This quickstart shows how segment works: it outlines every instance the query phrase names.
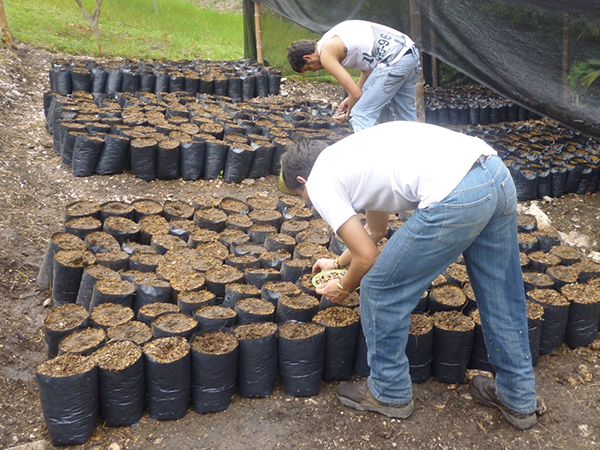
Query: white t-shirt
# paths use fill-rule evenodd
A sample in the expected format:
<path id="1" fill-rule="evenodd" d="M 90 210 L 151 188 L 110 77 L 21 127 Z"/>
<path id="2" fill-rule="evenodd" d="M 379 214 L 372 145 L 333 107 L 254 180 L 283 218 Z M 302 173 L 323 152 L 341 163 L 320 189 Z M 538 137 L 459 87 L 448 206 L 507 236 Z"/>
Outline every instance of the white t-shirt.
<path id="1" fill-rule="evenodd" d="M 393 121 L 362 130 L 343 139 L 323 150 L 316 161 L 306 183 L 307 191 L 311 201 L 319 213 L 335 231 L 359 210 L 395 212 L 427 207 L 444 199 L 460 182 L 478 158 L 483 155 L 497 155 L 496 151 L 482 140 L 435 125 L 404 121 Z"/>
<path id="2" fill-rule="evenodd" d="M 406 35 L 389 27 L 375 23 L 359 20 L 349 20 L 340 23 L 325 33 L 317 43 L 317 51 L 320 56 L 323 44 L 337 35 L 344 43 L 348 51 L 347 57 L 340 63 L 344 67 L 371 72 L 380 62 L 390 63 L 414 45 L 413 41 Z"/>

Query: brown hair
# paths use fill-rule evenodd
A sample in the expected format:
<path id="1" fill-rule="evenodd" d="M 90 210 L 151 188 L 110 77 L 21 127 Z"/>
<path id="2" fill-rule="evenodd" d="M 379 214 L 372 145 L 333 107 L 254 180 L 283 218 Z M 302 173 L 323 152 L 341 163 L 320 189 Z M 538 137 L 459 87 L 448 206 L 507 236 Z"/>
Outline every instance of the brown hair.
<path id="1" fill-rule="evenodd" d="M 289 190 L 295 191 L 303 186 L 295 179 L 300 176 L 307 180 L 319 154 L 329 145 L 326 142 L 318 140 L 300 139 L 291 146 L 284 154 L 281 160 L 282 174 L 283 180 Z"/>
<path id="2" fill-rule="evenodd" d="M 300 73 L 302 68 L 307 62 L 302 58 L 306 55 L 314 54 L 316 41 L 312 40 L 299 40 L 292 43 L 287 49 L 287 57 L 290 64 L 293 70 Z"/>

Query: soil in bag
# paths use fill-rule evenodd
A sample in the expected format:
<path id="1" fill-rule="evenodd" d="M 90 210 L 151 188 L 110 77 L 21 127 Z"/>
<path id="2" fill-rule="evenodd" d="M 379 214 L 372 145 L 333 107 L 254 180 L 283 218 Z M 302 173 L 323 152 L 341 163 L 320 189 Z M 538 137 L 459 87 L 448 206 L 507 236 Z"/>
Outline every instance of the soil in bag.
<path id="1" fill-rule="evenodd" d="M 153 340 L 144 344 L 143 349 L 146 381 L 147 405 L 150 416 L 156 420 L 176 420 L 182 418 L 186 413 L 189 405 L 191 388 L 191 369 L 190 346 L 183 337 L 166 337 Z"/>
<path id="2" fill-rule="evenodd" d="M 181 176 L 180 167 L 180 145 L 178 141 L 171 139 L 165 139 L 158 142 L 157 149 L 156 174 L 158 179 L 176 179 Z"/>
<path id="3" fill-rule="evenodd" d="M 134 207 L 134 221 L 139 222 L 142 217 L 149 215 L 156 215 L 163 216 L 163 207 L 162 203 L 156 200 L 148 199 L 140 199 L 132 202 L 132 206 Z"/>
<path id="4" fill-rule="evenodd" d="M 178 313 L 164 314 L 159 316 L 152 321 L 151 326 L 153 338 L 159 338 L 173 336 L 181 336 L 188 340 L 197 329 L 198 325 L 197 321 L 193 318 L 184 314 L 177 312 Z"/>
<path id="5" fill-rule="evenodd" d="M 91 217 L 96 219 L 100 219 L 100 205 L 98 202 L 87 200 L 80 200 L 69 204 L 65 208 L 65 212 L 64 221 L 65 223 L 72 219 L 76 218 Z"/>
<path id="6" fill-rule="evenodd" d="M 267 282 L 277 282 L 281 280 L 280 272 L 278 270 L 271 268 L 266 269 L 260 268 L 249 268 L 244 271 L 244 276 L 246 279 L 247 283 L 256 287 L 261 288 Z"/>
<path id="7" fill-rule="evenodd" d="M 131 282 L 120 279 L 110 278 L 106 278 L 96 282 L 93 287 L 90 307 L 90 311 L 93 311 L 99 304 L 108 303 L 119 304 L 131 308 L 133 304 L 133 300 L 135 295 L 135 285 Z"/>
<path id="8" fill-rule="evenodd" d="M 156 168 L 157 150 L 158 142 L 153 139 L 133 139 L 130 144 L 131 167 L 134 175 L 146 181 L 151 181 L 156 179 Z"/>
<path id="9" fill-rule="evenodd" d="M 173 291 L 172 287 L 168 281 L 159 279 L 154 274 L 150 274 L 153 276 L 143 277 L 134 281 L 135 289 L 135 294 L 132 308 L 137 315 L 142 307 L 152 303 L 170 303 Z"/>
<path id="10" fill-rule="evenodd" d="M 80 134 L 76 138 L 74 145 L 72 163 L 73 175 L 77 177 L 85 177 L 93 175 L 95 170 L 104 146 L 104 140 L 102 137 L 84 134 Z"/>
<path id="11" fill-rule="evenodd" d="M 566 244 L 562 244 L 555 247 L 551 248 L 550 253 L 557 256 L 561 259 L 561 264 L 566 266 L 570 266 L 579 262 L 583 258 L 581 254 L 576 248 Z"/>
<path id="12" fill-rule="evenodd" d="M 349 308 L 339 306 L 335 306 L 322 310 L 313 317 L 313 322 L 317 323 L 324 326 L 326 331 L 325 357 L 323 379 L 326 381 L 349 380 L 351 377 L 354 364 L 354 359 L 360 323 L 358 314 Z"/>
<path id="13" fill-rule="evenodd" d="M 600 290 L 596 285 L 576 284 L 562 287 L 561 292 L 570 302 L 569 314 L 565 336 L 565 341 L 570 348 L 585 347 L 589 345 L 598 338 L 598 322 L 600 315 Z"/>
<path id="14" fill-rule="evenodd" d="M 238 301 L 249 298 L 260 298 L 261 290 L 257 287 L 250 284 L 244 283 L 232 283 L 225 286 L 225 295 L 224 300 L 222 305 L 230 308 L 234 308 Z"/>
<path id="15" fill-rule="evenodd" d="M 540 340 L 540 354 L 548 354 L 557 350 L 563 343 L 568 322 L 569 310 L 569 300 L 558 292 L 552 289 L 534 289 L 527 292 L 527 296 L 533 301 L 541 305 L 544 309 L 541 337 Z"/>
<path id="16" fill-rule="evenodd" d="M 141 418 L 145 407 L 145 379 L 144 362 L 142 350 L 138 344 L 130 341 L 115 341 L 108 344 L 92 354 L 92 358 L 98 366 L 98 377 L 100 413 L 107 427 L 135 425 Z"/>
<path id="17" fill-rule="evenodd" d="M 238 340 L 232 332 L 224 331 L 205 330 L 198 333 L 191 339 L 192 381 L 192 405 L 195 412 L 200 413 L 210 413 L 222 411 L 227 409 L 235 392 L 239 346 Z"/>
<path id="18" fill-rule="evenodd" d="M 94 309 L 91 313 L 90 319 L 93 327 L 107 329 L 114 326 L 126 323 L 134 318 L 133 310 L 125 305 L 110 303 L 102 303 L 97 306 Z"/>
<path id="19" fill-rule="evenodd" d="M 60 341 L 66 336 L 78 330 L 84 329 L 88 327 L 90 322 L 89 312 L 82 307 L 78 305 L 67 303 L 50 311 L 44 320 L 43 326 L 44 340 L 48 358 L 52 358 L 58 355 Z"/>
<path id="20" fill-rule="evenodd" d="M 273 141 L 274 149 L 271 161 L 270 174 L 279 175 L 281 170 L 281 157 L 294 142 L 287 138 L 277 138 Z"/>
<path id="21" fill-rule="evenodd" d="M 95 263 L 95 258 L 93 254 L 86 250 L 63 250 L 55 253 L 53 267 L 52 298 L 55 306 L 59 306 L 67 303 L 74 303 L 76 302 L 84 268 Z"/>
<path id="22" fill-rule="evenodd" d="M 406 353 L 409 363 L 409 371 L 412 383 L 418 384 L 427 381 L 431 375 L 433 350 L 433 320 L 430 316 L 423 314 L 411 314 L 410 321 L 409 334 L 406 349 Z"/>
<path id="23" fill-rule="evenodd" d="M 111 327 L 106 330 L 106 334 L 109 341 L 131 341 L 139 345 L 142 345 L 151 340 L 152 336 L 151 330 L 149 326 L 141 322 L 132 319 L 131 321 Z"/>
<path id="24" fill-rule="evenodd" d="M 278 300 L 276 312 L 276 323 L 282 323 L 290 321 L 310 322 L 318 311 L 319 309 L 319 301 L 314 297 L 306 293 L 302 293 L 296 296 L 281 295 Z"/>
<path id="25" fill-rule="evenodd" d="M 140 226 L 130 219 L 124 217 L 112 216 L 106 219 L 103 224 L 103 231 L 113 236 L 121 246 L 125 241 L 130 241 L 134 242 L 138 241 L 140 232 Z"/>
<path id="26" fill-rule="evenodd" d="M 177 303 L 182 313 L 192 317 L 196 310 L 205 306 L 214 306 L 216 302 L 216 298 L 215 294 L 206 290 L 202 290 L 198 291 L 185 291 L 177 293 Z"/>
<path id="27" fill-rule="evenodd" d="M 192 220 L 195 210 L 195 209 L 190 203 L 180 200 L 166 200 L 163 205 L 165 218 L 169 221 L 175 218 L 179 218 L 188 220 Z"/>
<path id="28" fill-rule="evenodd" d="M 495 371 L 488 359 L 488 352 L 483 333 L 478 309 L 469 312 L 469 317 L 473 320 L 475 324 L 473 340 L 473 344 L 469 361 L 468 368 L 471 369 L 481 370 L 495 373 Z"/>
<path id="29" fill-rule="evenodd" d="M 84 356 L 88 356 L 106 344 L 107 337 L 106 332 L 102 329 L 90 328 L 86 328 L 81 330 L 75 331 L 62 338 L 59 343 L 58 349 L 60 355 L 67 354 L 65 353 L 78 354 Z"/>
<path id="30" fill-rule="evenodd" d="M 268 301 L 260 298 L 247 298 L 239 301 L 234 305 L 234 310 L 237 314 L 237 324 L 245 324 L 261 322 L 273 322 L 275 319 L 275 305 Z"/>
<path id="31" fill-rule="evenodd" d="M 458 311 L 441 311 L 433 315 L 434 328 L 433 341 L 433 358 L 432 371 L 435 378 L 439 381 L 445 383 L 454 383 L 463 384 L 465 381 L 464 376 L 470 358 L 473 341 L 475 324 L 473 320 Z"/>
<path id="32" fill-rule="evenodd" d="M 170 303 L 156 302 L 147 304 L 141 307 L 137 315 L 137 320 L 149 326 L 151 326 L 152 321 L 156 318 L 164 314 L 169 314 L 176 313 L 180 312 L 179 308 L 176 304 Z"/>
<path id="33" fill-rule="evenodd" d="M 552 266 L 546 269 L 546 274 L 553 280 L 555 289 L 560 290 L 564 286 L 573 284 L 577 283 L 578 279 L 578 274 L 577 270 L 571 267 L 564 266 L 560 265 L 555 265 L 557 266 Z"/>
<path id="34" fill-rule="evenodd" d="M 45 290 L 51 288 L 54 263 L 54 256 L 56 252 L 64 250 L 77 250 L 82 251 L 86 249 L 85 244 L 80 237 L 70 233 L 60 232 L 52 234 L 46 252 L 38 273 L 36 280 L 36 284 L 40 289 Z"/>
<path id="35" fill-rule="evenodd" d="M 204 171 L 204 167 L 206 143 L 204 140 L 200 141 L 196 141 L 191 139 L 189 140 L 181 140 L 180 145 L 180 165 L 181 177 L 185 180 L 196 180 L 201 179 Z"/>
<path id="36" fill-rule="evenodd" d="M 36 377 L 44 417 L 52 445 L 56 446 L 69 445 L 81 445 L 86 442 L 95 428 L 99 410 L 98 387 L 98 374 L 96 365 L 91 358 L 75 354 L 66 354 L 40 364 L 36 369 Z"/>
<path id="37" fill-rule="evenodd" d="M 207 140 L 205 146 L 205 154 L 203 178 L 206 179 L 217 179 L 224 170 L 228 153 L 229 145 L 223 141 L 217 140 Z"/>
<path id="38" fill-rule="evenodd" d="M 194 311 L 192 317 L 198 322 L 198 331 L 201 331 L 211 329 L 218 329 L 229 328 L 236 324 L 237 318 L 237 314 L 233 309 L 217 305 L 209 305 L 198 308 Z"/>
<path id="39" fill-rule="evenodd" d="M 539 362 L 540 350 L 540 344 L 544 310 L 540 304 L 527 300 L 528 331 L 530 352 L 532 357 L 532 365 L 535 366 Z"/>
<path id="40" fill-rule="evenodd" d="M 340 303 L 338 303 L 331 301 L 324 296 L 321 296 L 319 307 L 319 310 L 324 310 L 324 309 L 336 306 L 342 306 L 353 309 L 358 307 L 360 300 L 358 293 L 352 292 Z"/>
<path id="41" fill-rule="evenodd" d="M 225 295 L 225 286 L 230 283 L 239 283 L 243 281 L 243 272 L 233 267 L 225 265 L 221 265 L 209 270 L 205 273 L 207 289 L 218 297 L 223 299 Z"/>
<path id="42" fill-rule="evenodd" d="M 282 265 L 285 261 L 291 260 L 292 256 L 291 254 L 284 250 L 279 250 L 275 251 L 269 251 L 261 254 L 260 259 L 260 266 L 264 268 L 273 268 L 281 271 Z M 296 281 L 295 279 L 290 281 L 293 283 Z M 283 273 L 282 276 L 283 279 Z"/>
<path id="43" fill-rule="evenodd" d="M 237 368 L 237 391 L 240 397 L 268 397 L 271 393 L 276 380 L 277 372 L 277 325 L 272 322 L 263 322 L 235 326 L 232 330 L 238 339 L 239 343 L 239 348 Z"/>
<path id="44" fill-rule="evenodd" d="M 247 178 L 259 178 L 264 177 L 270 173 L 270 169 L 271 163 L 275 149 L 275 147 L 269 140 L 253 140 L 250 145 L 254 148 L 254 155 L 247 174 L 246 175 Z"/>
<path id="45" fill-rule="evenodd" d="M 279 328 L 278 349 L 278 364 L 285 390 L 288 395 L 299 397 L 318 395 L 323 377 L 325 348 L 325 327 L 313 322 L 298 322 L 292 321 L 281 324 Z"/>
<path id="46" fill-rule="evenodd" d="M 238 183 L 245 179 L 248 172 L 255 153 L 255 149 L 251 145 L 240 143 L 239 143 L 229 145 L 223 176 L 223 180 L 226 182 Z"/>
<path id="47" fill-rule="evenodd" d="M 300 295 L 301 291 L 294 283 L 281 281 L 277 282 L 271 281 L 263 284 L 261 291 L 261 298 L 270 301 L 273 305 L 277 305 L 278 300 L 281 295 L 296 296 Z"/>
<path id="48" fill-rule="evenodd" d="M 99 253 L 114 252 L 121 250 L 121 246 L 117 240 L 111 235 L 107 233 L 100 231 L 87 233 L 84 240 L 84 241 L 88 250 L 95 254 L 95 255 Z"/>
<path id="49" fill-rule="evenodd" d="M 104 139 L 104 145 L 95 169 L 95 172 L 102 175 L 118 174 L 123 172 L 125 167 L 125 160 L 129 150 L 129 139 L 112 134 L 107 134 Z"/>
<path id="50" fill-rule="evenodd" d="M 94 286 L 98 280 L 108 279 L 121 280 L 120 275 L 115 271 L 107 267 L 100 265 L 95 264 L 88 266 L 84 269 L 76 300 L 76 304 L 83 306 L 87 310 L 91 309 L 90 308 Z"/>

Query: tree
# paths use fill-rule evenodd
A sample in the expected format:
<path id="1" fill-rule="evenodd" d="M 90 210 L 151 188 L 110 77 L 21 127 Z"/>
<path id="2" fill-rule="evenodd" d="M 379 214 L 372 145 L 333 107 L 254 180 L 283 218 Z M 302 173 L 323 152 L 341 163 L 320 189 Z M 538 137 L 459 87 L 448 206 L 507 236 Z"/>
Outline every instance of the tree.
<path id="1" fill-rule="evenodd" d="M 83 5 L 81 0 L 75 0 L 79 7 L 83 15 L 88 21 L 94 32 L 97 41 L 101 40 L 100 39 L 100 33 L 98 25 L 100 16 L 100 12 L 103 0 L 95 0 L 96 6 L 94 11 L 91 16 L 85 9 Z"/>

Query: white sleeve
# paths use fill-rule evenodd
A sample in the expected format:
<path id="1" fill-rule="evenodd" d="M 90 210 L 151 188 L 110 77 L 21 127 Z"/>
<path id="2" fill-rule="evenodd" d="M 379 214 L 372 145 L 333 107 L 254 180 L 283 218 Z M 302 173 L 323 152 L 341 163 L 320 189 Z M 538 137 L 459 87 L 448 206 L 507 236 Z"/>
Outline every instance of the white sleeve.
<path id="1" fill-rule="evenodd" d="M 341 182 L 337 179 L 333 177 L 318 177 L 310 177 L 306 184 L 308 195 L 313 205 L 321 216 L 332 228 L 337 233 L 338 229 L 351 217 L 357 214 L 351 203 L 347 192 Z"/>

